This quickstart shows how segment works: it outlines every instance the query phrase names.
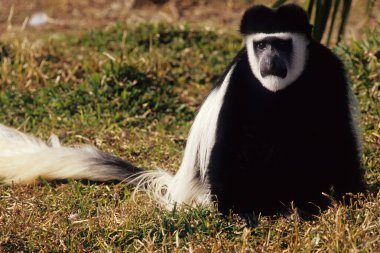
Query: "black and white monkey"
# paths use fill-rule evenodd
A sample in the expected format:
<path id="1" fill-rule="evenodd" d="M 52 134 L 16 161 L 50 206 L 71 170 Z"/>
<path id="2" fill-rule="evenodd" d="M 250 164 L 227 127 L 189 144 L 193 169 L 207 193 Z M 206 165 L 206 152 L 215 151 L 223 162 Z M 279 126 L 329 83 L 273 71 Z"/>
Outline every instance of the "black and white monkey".
<path id="1" fill-rule="evenodd" d="M 122 180 L 148 192 L 163 205 L 170 207 L 175 203 L 192 205 L 197 204 L 208 204 L 216 201 L 221 212 L 226 213 L 231 211 L 241 214 L 258 214 L 269 215 L 286 212 L 291 202 L 300 209 L 313 212 L 317 207 L 325 208 L 329 203 L 323 192 L 338 198 L 349 192 L 356 193 L 364 190 L 363 175 L 360 158 L 360 143 L 356 131 L 354 107 L 342 63 L 331 51 L 311 38 L 311 27 L 303 9 L 295 5 L 285 5 L 277 9 L 272 9 L 262 6 L 254 6 L 246 11 L 241 21 L 240 31 L 245 41 L 245 47 L 239 52 L 220 79 L 213 87 L 200 109 L 190 131 L 181 166 L 175 176 L 162 170 L 148 171 L 138 168 L 119 158 L 104 153 L 92 146 L 66 147 L 61 146 L 57 137 L 53 136 L 48 144 L 28 135 L 0 125 L 0 176 L 3 183 L 30 183 L 40 176 L 47 179 L 84 179 L 104 181 L 109 180 Z"/>

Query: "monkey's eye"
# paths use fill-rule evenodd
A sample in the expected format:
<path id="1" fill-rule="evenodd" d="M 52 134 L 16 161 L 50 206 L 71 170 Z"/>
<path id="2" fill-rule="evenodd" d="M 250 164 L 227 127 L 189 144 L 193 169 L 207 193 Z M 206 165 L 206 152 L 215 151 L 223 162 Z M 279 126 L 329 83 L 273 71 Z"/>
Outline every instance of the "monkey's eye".
<path id="1" fill-rule="evenodd" d="M 292 46 L 292 41 L 290 40 L 279 40 L 278 42 L 277 40 L 277 44 L 276 47 L 281 50 L 285 50 L 283 51 L 289 50 Z"/>
<path id="2" fill-rule="evenodd" d="M 266 47 L 266 43 L 262 42 L 258 42 L 256 45 L 257 48 L 261 50 L 265 49 Z"/>

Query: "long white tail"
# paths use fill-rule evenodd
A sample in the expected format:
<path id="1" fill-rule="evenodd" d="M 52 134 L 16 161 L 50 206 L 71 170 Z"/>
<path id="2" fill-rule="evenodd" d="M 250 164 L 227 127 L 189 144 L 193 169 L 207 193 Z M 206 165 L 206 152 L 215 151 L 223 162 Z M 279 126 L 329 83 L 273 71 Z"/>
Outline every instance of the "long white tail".
<path id="1" fill-rule="evenodd" d="M 31 183 L 39 177 L 47 179 L 85 179 L 97 181 L 118 180 L 128 179 L 143 173 L 143 170 L 136 167 L 116 157 L 104 153 L 92 146 L 88 145 L 83 145 L 75 147 L 63 147 L 56 136 L 52 135 L 48 144 L 34 137 L 4 126 L 0 124 L 0 181 L 5 184 L 18 183 Z"/>
<path id="2" fill-rule="evenodd" d="M 61 146 L 58 138 L 53 134 L 47 143 L 37 138 L 0 124 L 0 183 L 7 184 L 27 184 L 33 182 L 40 177 L 47 180 L 68 179 L 85 179 L 95 181 L 103 181 L 114 180 L 121 181 L 135 186 L 135 191 L 142 191 L 146 192 L 161 204 L 170 207 L 176 202 L 190 204 L 199 203 L 199 190 L 198 183 L 191 178 L 183 177 L 180 175 L 175 176 L 167 172 L 160 170 L 156 170 L 150 171 L 141 169 L 119 158 L 105 153 L 90 145 L 83 145 L 72 147 Z"/>

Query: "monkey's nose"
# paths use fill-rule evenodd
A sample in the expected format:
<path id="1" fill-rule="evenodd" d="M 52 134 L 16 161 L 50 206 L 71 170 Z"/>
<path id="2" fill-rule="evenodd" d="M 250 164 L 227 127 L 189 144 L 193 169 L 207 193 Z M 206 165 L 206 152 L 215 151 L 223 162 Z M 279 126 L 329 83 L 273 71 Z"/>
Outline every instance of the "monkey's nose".
<path id="1" fill-rule="evenodd" d="M 266 57 L 268 58 L 262 60 L 260 64 L 260 73 L 262 77 L 265 77 L 271 75 L 276 76 L 281 78 L 285 78 L 287 75 L 287 70 L 285 62 L 278 56 L 275 56 L 271 57 Z"/>

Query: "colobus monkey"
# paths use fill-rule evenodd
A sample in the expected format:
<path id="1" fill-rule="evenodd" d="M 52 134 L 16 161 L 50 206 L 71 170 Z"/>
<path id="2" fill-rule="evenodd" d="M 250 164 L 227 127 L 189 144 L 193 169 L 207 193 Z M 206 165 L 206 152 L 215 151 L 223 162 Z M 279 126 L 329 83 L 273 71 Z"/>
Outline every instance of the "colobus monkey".
<path id="1" fill-rule="evenodd" d="M 257 214 L 269 215 L 286 212 L 291 203 L 303 210 L 312 211 L 317 207 L 325 208 L 329 201 L 322 193 L 338 198 L 349 192 L 355 193 L 363 190 L 364 185 L 360 157 L 360 144 L 356 130 L 354 111 L 350 90 L 341 61 L 328 49 L 311 39 L 311 26 L 303 9 L 295 5 L 285 5 L 277 9 L 272 9 L 262 6 L 255 6 L 246 11 L 241 21 L 240 31 L 244 38 L 245 46 L 237 55 L 210 92 L 200 109 L 191 128 L 181 165 L 175 176 L 162 170 L 146 171 L 116 157 L 106 154 L 91 146 L 62 147 L 54 135 L 49 144 L 30 136 L 0 125 L 0 176 L 3 183 L 29 183 L 39 176 L 50 179 L 122 180 L 148 192 L 161 203 L 170 208 L 174 204 L 206 204 L 216 201 L 221 212 L 226 213 L 233 212 L 246 215 Z"/>

